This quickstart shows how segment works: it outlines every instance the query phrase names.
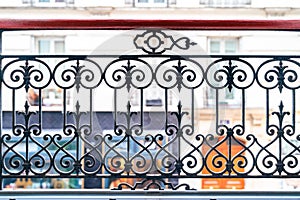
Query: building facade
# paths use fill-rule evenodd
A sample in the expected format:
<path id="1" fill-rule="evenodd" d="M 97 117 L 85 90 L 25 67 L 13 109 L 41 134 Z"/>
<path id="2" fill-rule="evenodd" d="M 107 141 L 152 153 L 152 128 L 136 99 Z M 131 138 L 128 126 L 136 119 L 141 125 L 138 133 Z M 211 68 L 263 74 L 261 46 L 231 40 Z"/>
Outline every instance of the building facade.
<path id="1" fill-rule="evenodd" d="M 17 19 L 142 19 L 238 19 L 271 19 L 298 19 L 300 12 L 300 1 L 290 1 L 276 0 L 272 1 L 246 0 L 192 0 L 188 1 L 180 0 L 123 0 L 113 1 L 105 0 L 99 1 L 93 0 L 89 1 L 79 0 L 12 0 L 0 2 L 0 18 Z M 118 55 L 135 53 L 133 44 L 122 43 L 122 48 L 119 42 L 125 39 L 132 39 L 136 31 L 109 31 L 105 30 L 73 31 L 32 31 L 12 31 L 3 33 L 2 55 L 33 55 L 37 54 L 44 55 L 91 55 L 89 56 L 111 54 Z M 177 31 L 165 30 L 176 38 L 185 36 L 198 44 L 188 50 L 188 54 L 193 55 L 282 55 L 298 55 L 300 49 L 299 45 L 295 45 L 300 39 L 298 32 L 276 31 Z M 260 96 L 265 96 L 265 91 L 257 86 L 250 89 L 247 93 L 246 105 L 247 113 L 246 118 L 247 132 L 253 133 L 267 141 L 265 134 L 264 119 L 266 106 L 263 98 L 256 98 Z M 196 125 L 198 132 L 216 131 L 211 129 L 213 120 L 215 120 L 215 101 L 214 90 L 206 86 L 195 91 Z M 164 105 L 169 104 L 171 112 L 176 110 L 180 94 L 176 91 L 171 91 L 167 100 L 161 98 L 164 91 L 153 85 L 144 95 L 145 112 L 157 114 L 164 111 Z M 230 92 L 225 91 L 221 94 L 220 103 L 223 109 L 222 117 L 217 123 L 232 125 L 239 122 L 241 117 L 240 110 L 242 100 L 240 91 L 234 89 Z M 43 90 L 43 104 L 46 112 L 61 112 L 63 91 L 54 84 Z M 93 111 L 97 113 L 113 112 L 113 91 L 105 87 L 101 87 L 99 91 L 95 90 Z M 69 90 L 66 95 L 68 108 L 72 110 L 76 110 L 76 101 L 86 97 L 86 93 L 82 92 L 78 97 L 73 90 Z M 244 181 L 243 189 L 270 189 L 264 180 L 258 184 L 254 179 Z M 33 89 L 28 92 L 18 91 L 19 96 L 28 100 L 32 106 L 37 106 L 36 100 L 38 93 Z M 275 180 L 271 189 L 279 189 L 299 186 L 298 182 Z M 138 108 L 140 97 L 136 90 L 128 94 L 124 91 L 124 95 L 130 95 L 132 106 Z M 204 181 L 194 179 L 197 189 L 206 188 L 217 188 L 214 184 L 206 186 Z M 5 100 L 3 104 L 3 110 L 9 113 L 12 109 L 12 100 Z M 280 101 L 270 102 L 270 108 L 276 111 Z M 16 101 L 16 110 L 23 110 L 24 102 Z M 250 59 L 253 66 L 259 67 L 261 61 L 256 59 Z M 103 129 L 103 125 L 99 125 L 100 131 L 112 131 L 111 127 Z M 12 90 L 4 88 L 5 94 L 12 96 Z M 202 62 L 207 63 L 214 61 L 214 57 Z M 50 63 L 55 61 L 45 58 L 45 62 Z M 153 67 L 161 60 L 154 60 Z M 168 53 L 179 54 L 183 52 L 176 51 Z M 152 132 L 160 131 L 160 129 L 155 130 L 151 127 Z M 189 111 L 189 105 L 183 108 Z M 285 93 L 279 98 L 286 98 Z M 232 185 L 233 189 L 238 187 Z"/>

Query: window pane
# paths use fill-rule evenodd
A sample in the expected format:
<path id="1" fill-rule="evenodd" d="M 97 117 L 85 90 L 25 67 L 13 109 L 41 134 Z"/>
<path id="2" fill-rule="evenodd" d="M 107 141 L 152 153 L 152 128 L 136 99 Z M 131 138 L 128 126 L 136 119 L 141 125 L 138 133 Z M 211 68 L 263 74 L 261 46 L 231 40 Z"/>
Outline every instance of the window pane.
<path id="1" fill-rule="evenodd" d="M 148 0 L 138 0 L 138 3 L 148 3 Z"/>
<path id="2" fill-rule="evenodd" d="M 55 52 L 54 53 L 60 54 L 65 52 L 65 46 L 64 41 L 55 41 L 54 44 L 54 50 Z"/>
<path id="3" fill-rule="evenodd" d="M 251 0 L 200 0 L 200 4 L 207 4 L 213 6 L 231 6 L 246 5 L 251 3 Z"/>
<path id="4" fill-rule="evenodd" d="M 38 43 L 38 52 L 41 54 L 49 54 L 50 52 L 50 41 L 48 40 L 39 40 Z"/>
<path id="5" fill-rule="evenodd" d="M 237 41 L 233 40 L 226 40 L 225 43 L 225 53 L 235 53 L 237 50 Z"/>
<path id="6" fill-rule="evenodd" d="M 154 0 L 154 3 L 165 3 L 165 0 Z"/>
<path id="7" fill-rule="evenodd" d="M 39 2 L 50 2 L 50 0 L 39 0 Z"/>
<path id="8" fill-rule="evenodd" d="M 55 2 L 65 2 L 65 0 L 55 0 Z"/>
<path id="9" fill-rule="evenodd" d="M 220 53 L 220 42 L 218 41 L 210 41 L 210 52 L 213 53 Z"/>

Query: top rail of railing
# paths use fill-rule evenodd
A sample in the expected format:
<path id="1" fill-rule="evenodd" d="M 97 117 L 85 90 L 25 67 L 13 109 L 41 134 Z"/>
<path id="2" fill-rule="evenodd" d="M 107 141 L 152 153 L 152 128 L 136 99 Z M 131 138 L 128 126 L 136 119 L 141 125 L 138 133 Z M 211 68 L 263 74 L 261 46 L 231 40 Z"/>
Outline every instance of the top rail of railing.
<path id="1" fill-rule="evenodd" d="M 103 29 L 112 30 L 123 30 L 139 28 L 160 28 L 180 30 L 275 30 L 298 31 L 300 30 L 300 20 L 144 20 L 122 19 L 24 19 L 0 19 L 0 29 L 8 31 L 11 30 L 51 30 L 55 29 L 60 30 L 74 29 L 87 30 Z"/>

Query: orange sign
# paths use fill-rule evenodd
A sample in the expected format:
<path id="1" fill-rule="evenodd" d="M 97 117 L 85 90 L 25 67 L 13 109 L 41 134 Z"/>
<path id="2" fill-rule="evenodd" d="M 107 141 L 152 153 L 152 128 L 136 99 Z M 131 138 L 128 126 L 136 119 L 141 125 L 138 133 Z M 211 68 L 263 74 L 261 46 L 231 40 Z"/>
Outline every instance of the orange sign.
<path id="1" fill-rule="evenodd" d="M 217 143 L 218 143 L 224 139 L 224 137 L 219 137 L 215 142 L 214 146 L 218 146 L 216 148 L 217 151 L 210 151 L 211 147 L 206 144 L 207 145 L 204 145 L 202 150 L 203 154 L 207 156 L 207 160 L 206 160 L 208 168 L 212 171 L 216 173 L 224 171 L 226 167 L 225 164 L 222 167 L 218 168 L 212 163 L 216 163 L 216 161 L 221 161 L 222 163 L 226 163 L 225 159 L 221 157 L 218 157 L 218 151 L 224 156 L 227 158 L 229 157 L 229 148 L 228 141 L 223 141 L 221 144 L 217 145 Z M 205 189 L 244 189 L 245 185 L 245 180 L 242 178 L 203 178 L 202 181 L 202 188 Z M 233 139 L 231 139 L 231 158 L 232 158 L 237 155 L 244 149 L 242 145 L 240 144 L 245 144 L 245 142 L 240 140 L 238 142 Z M 238 167 L 237 163 L 242 160 L 236 159 L 235 160 L 233 164 L 234 164 L 234 169 L 239 172 L 243 172 L 245 170 L 242 168 Z M 203 169 L 203 174 L 212 174 L 205 168 Z"/>

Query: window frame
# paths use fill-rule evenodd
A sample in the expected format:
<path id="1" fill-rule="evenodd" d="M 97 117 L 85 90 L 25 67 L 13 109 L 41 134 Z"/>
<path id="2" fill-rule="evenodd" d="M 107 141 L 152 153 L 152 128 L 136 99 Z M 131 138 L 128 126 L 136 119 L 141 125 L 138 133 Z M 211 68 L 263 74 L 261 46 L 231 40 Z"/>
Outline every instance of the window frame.
<path id="1" fill-rule="evenodd" d="M 239 38 L 237 37 L 209 37 L 207 40 L 207 48 L 209 53 L 213 55 L 218 55 L 235 54 L 239 52 Z M 236 88 L 232 88 L 231 92 L 229 92 L 228 88 L 224 88 L 224 89 L 219 90 L 219 102 L 217 102 L 221 105 L 232 106 L 232 107 L 241 105 L 241 96 L 242 95 L 237 92 Z M 210 107 L 215 105 L 215 90 L 209 86 L 208 85 L 205 89 L 206 106 Z M 229 41 L 234 41 L 236 44 L 235 51 L 231 52 L 226 52 L 226 42 L 228 42 Z M 218 53 L 212 53 L 211 50 L 211 42 L 219 42 L 220 44 Z M 234 66 L 234 61 L 233 64 Z"/>
<path id="2" fill-rule="evenodd" d="M 28 1 L 23 0 L 23 4 L 29 4 L 36 7 L 65 7 L 70 4 L 74 4 L 74 0 L 63 0 L 63 2 L 57 2 L 57 0 L 48 0 L 48 2 L 42 2 L 39 0 L 26 0 Z"/>
<path id="3" fill-rule="evenodd" d="M 66 50 L 65 51 L 66 47 L 65 36 L 33 36 L 34 40 L 34 53 L 38 54 L 39 55 L 49 55 L 64 54 Z M 61 107 L 62 103 L 61 99 L 63 94 L 63 91 L 58 88 L 54 83 L 51 83 L 48 87 L 42 90 L 42 101 L 43 105 L 44 105 L 51 108 L 51 109 L 56 110 L 56 107 Z M 43 40 L 46 41 L 49 41 L 50 45 L 49 44 L 50 48 L 48 53 L 41 53 L 40 44 L 39 42 Z M 58 42 L 56 41 L 63 42 L 63 52 L 56 52 L 55 46 L 55 42 Z M 55 60 L 52 59 L 47 62 L 49 65 L 49 67 L 54 67 Z M 71 104 L 70 103 L 71 96 L 70 91 L 67 91 L 67 97 L 70 99 L 67 99 L 67 105 Z"/>
<path id="4" fill-rule="evenodd" d="M 168 0 L 162 0 L 165 2 L 154 2 L 157 0 L 147 0 L 147 2 L 139 2 L 139 0 L 133 0 L 134 2 L 135 7 L 161 7 L 163 8 L 168 6 Z"/>
<path id="5" fill-rule="evenodd" d="M 49 53 L 46 53 L 46 55 L 57 54 L 55 51 L 55 42 L 59 41 L 60 42 L 64 42 L 64 52 L 61 53 L 64 53 L 65 51 L 65 46 L 66 48 L 65 40 L 65 36 L 34 36 L 34 49 L 35 53 L 40 54 L 39 43 L 39 42 L 43 40 L 48 41 L 50 41 L 50 49 Z"/>
<path id="6" fill-rule="evenodd" d="M 251 5 L 252 1 L 250 0 L 200 0 L 200 5 L 203 5 L 209 7 L 241 7 L 249 7 Z"/>

